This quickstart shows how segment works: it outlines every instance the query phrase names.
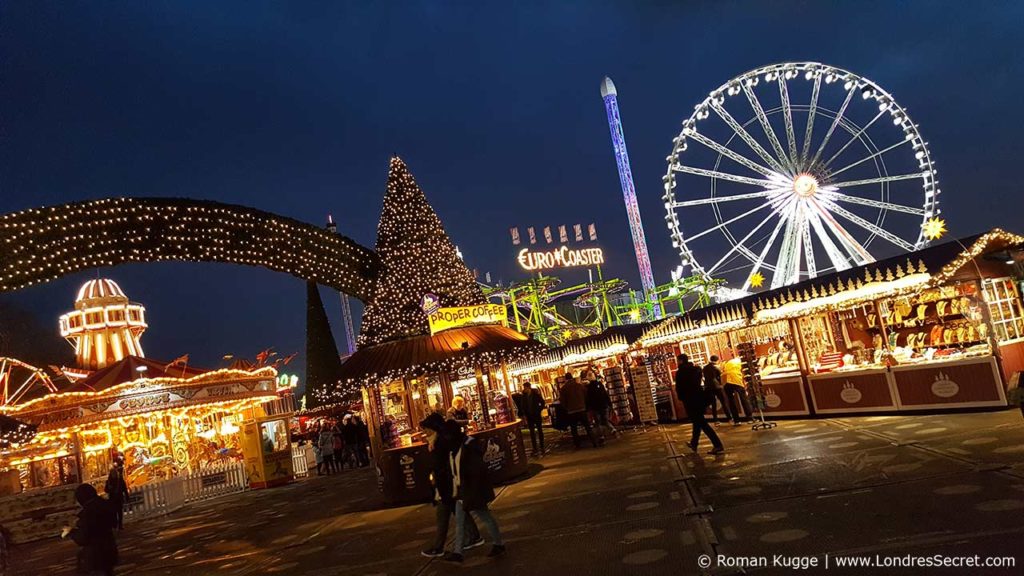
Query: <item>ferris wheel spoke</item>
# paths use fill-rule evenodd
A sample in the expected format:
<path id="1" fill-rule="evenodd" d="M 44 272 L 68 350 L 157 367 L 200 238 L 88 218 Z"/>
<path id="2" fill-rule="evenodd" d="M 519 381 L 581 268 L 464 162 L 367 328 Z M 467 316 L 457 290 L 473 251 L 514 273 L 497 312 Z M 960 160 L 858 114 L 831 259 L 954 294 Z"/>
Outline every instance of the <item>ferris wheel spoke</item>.
<path id="1" fill-rule="evenodd" d="M 806 162 L 810 149 L 815 117 L 822 78 L 822 74 L 819 74 L 815 76 L 810 105 L 808 111 L 808 117 L 801 154 L 801 158 Z"/>
<path id="2" fill-rule="evenodd" d="M 837 158 L 851 145 L 855 142 L 860 140 L 860 137 L 879 119 L 885 114 L 887 110 L 883 109 L 876 114 L 873 119 L 860 129 L 857 133 L 853 135 L 845 145 L 828 160 L 823 164 L 828 167 Z"/>
<path id="3" fill-rule="evenodd" d="M 823 140 L 819 146 L 810 164 L 815 164 L 823 153 L 827 145 L 829 140 L 841 122 L 844 114 L 852 99 L 857 86 L 853 86 L 849 91 L 844 101 L 836 115 L 832 123 Z"/>
<path id="4" fill-rule="evenodd" d="M 688 137 L 752 170 L 769 177 L 778 177 L 782 175 L 747 158 L 736 152 L 705 136 L 695 131 L 688 135 Z"/>
<path id="5" fill-rule="evenodd" d="M 837 182 L 829 184 L 828 188 L 841 188 L 865 185 L 886 183 L 895 181 L 916 179 L 925 177 L 929 172 L 917 173 L 887 176 L 875 178 L 851 181 Z"/>
<path id="6" fill-rule="evenodd" d="M 774 150 L 781 165 L 785 165 L 791 172 L 793 167 L 791 162 L 787 157 L 778 138 L 773 129 L 759 101 L 750 86 L 744 83 L 743 88 L 744 93 L 759 122 L 771 145 Z"/>
<path id="7" fill-rule="evenodd" d="M 825 229 L 817 212 L 808 208 L 808 219 L 815 233 L 825 250 L 826 254 L 837 271 L 845 270 L 851 267 L 850 261 L 836 245 Z"/>
<path id="8" fill-rule="evenodd" d="M 721 229 L 735 222 L 767 207 L 772 206 L 772 202 L 764 202 L 758 206 L 741 214 L 704 231 L 690 237 L 685 240 L 689 241 L 693 241 L 708 234 Z"/>
<path id="9" fill-rule="evenodd" d="M 788 218 L 783 236 L 779 257 L 773 277 L 771 287 L 774 289 L 786 284 L 794 283 L 799 277 L 799 254 L 801 237 L 799 231 L 797 211 L 794 209 Z"/>
<path id="10" fill-rule="evenodd" d="M 765 225 L 771 220 L 771 214 L 769 217 L 765 218 L 759 223 L 739 241 L 734 243 L 731 249 L 717 262 L 713 266 L 707 270 L 707 274 L 712 274 L 736 252 L 742 249 L 747 241 Z M 773 209 L 772 215 L 778 213 L 787 203 L 781 203 Z M 770 202 L 761 206 L 771 206 Z"/>
<path id="11" fill-rule="evenodd" d="M 863 198 L 825 190 L 825 197 L 832 201 L 837 201 L 851 203 L 883 209 L 896 211 L 920 216 L 924 216 L 926 212 L 923 208 L 912 207 L 893 203 Z"/>
<path id="12" fill-rule="evenodd" d="M 739 124 L 732 115 L 718 104 L 712 101 L 711 107 L 722 120 L 726 122 L 735 133 L 759 156 L 770 166 L 780 173 L 786 173 L 788 170 L 759 144 L 748 131 Z"/>
<path id="13" fill-rule="evenodd" d="M 778 81 L 781 99 L 789 153 L 790 165 L 794 167 L 797 165 L 797 147 L 789 95 L 785 75 L 779 74 Z"/>
<path id="14" fill-rule="evenodd" d="M 757 186 L 774 188 L 780 186 L 781 182 L 769 180 L 747 177 L 724 172 L 687 166 L 678 163 L 673 165 L 673 170 L 677 172 L 681 172 L 701 176 Z"/>
<path id="15" fill-rule="evenodd" d="M 909 139 L 904 139 L 892 145 L 860 160 L 830 173 L 828 177 L 833 178 L 839 174 L 847 170 L 857 166 L 863 163 L 878 157 L 885 153 L 912 141 Z"/>
<path id="16" fill-rule="evenodd" d="M 822 199 L 822 204 L 830 210 L 843 217 L 853 223 L 909 252 L 915 251 L 914 245 L 857 215 L 852 213 L 830 200 L 826 199 Z"/>
<path id="17" fill-rule="evenodd" d="M 746 292 L 750 287 L 751 277 L 760 270 L 764 263 L 768 253 L 773 245 L 781 230 L 788 220 L 788 213 L 787 216 L 780 218 L 776 224 L 772 232 L 762 250 L 756 259 L 752 268 L 741 290 Z"/>
<path id="18" fill-rule="evenodd" d="M 867 264 L 874 261 L 873 257 L 841 224 L 837 219 L 816 200 L 811 199 L 810 204 L 815 210 L 820 218 L 828 223 L 830 229 L 836 236 L 842 246 L 850 256 L 852 263 L 859 265 Z"/>
<path id="19" fill-rule="evenodd" d="M 817 274 L 813 246 L 811 242 L 810 228 L 808 212 L 809 210 L 802 202 L 798 209 L 802 213 L 801 224 L 801 228 L 803 239 L 803 244 L 805 259 L 807 266 L 807 274 L 809 278 L 814 278 Z"/>
<path id="20" fill-rule="evenodd" d="M 719 196 L 671 203 L 672 208 L 680 208 L 721 202 L 742 200 L 758 198 L 764 198 L 781 192 L 785 189 L 780 188 L 763 190 L 758 192 L 725 196 Z"/>

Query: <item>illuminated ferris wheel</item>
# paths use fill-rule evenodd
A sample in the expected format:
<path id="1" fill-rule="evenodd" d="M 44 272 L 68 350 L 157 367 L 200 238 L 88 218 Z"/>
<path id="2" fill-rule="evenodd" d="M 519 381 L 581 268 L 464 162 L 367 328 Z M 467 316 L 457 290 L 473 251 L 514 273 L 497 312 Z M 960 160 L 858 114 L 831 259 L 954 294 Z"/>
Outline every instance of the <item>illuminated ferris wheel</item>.
<path id="1" fill-rule="evenodd" d="M 832 271 L 842 270 L 919 248 L 941 233 L 936 174 L 927 146 L 904 109 L 878 84 L 847 71 L 816 62 L 774 64 L 753 70 L 731 80 L 711 92 L 684 123 L 673 144 L 664 181 L 666 221 L 682 262 L 674 277 L 689 274 L 727 281 L 717 296 L 728 299 L 745 295 L 769 278 L 772 289 Z"/>

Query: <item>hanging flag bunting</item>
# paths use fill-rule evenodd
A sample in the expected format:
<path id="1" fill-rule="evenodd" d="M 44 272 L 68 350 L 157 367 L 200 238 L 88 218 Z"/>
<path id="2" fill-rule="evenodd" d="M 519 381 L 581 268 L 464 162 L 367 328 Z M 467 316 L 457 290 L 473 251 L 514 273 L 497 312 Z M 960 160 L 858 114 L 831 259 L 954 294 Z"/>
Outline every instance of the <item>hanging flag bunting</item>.
<path id="1" fill-rule="evenodd" d="M 517 227 L 514 227 L 510 229 L 513 245 L 520 245 L 521 241 L 519 231 Z"/>
<path id="2" fill-rule="evenodd" d="M 574 224 L 575 242 L 583 242 L 584 238 L 581 224 Z"/>
<path id="3" fill-rule="evenodd" d="M 553 239 L 551 229 L 549 226 L 544 228 L 544 236 L 546 240 L 547 243 L 552 243 Z"/>
<path id="4" fill-rule="evenodd" d="M 596 224 L 592 223 L 588 225 L 588 233 L 590 241 L 596 241 L 597 239 Z"/>
<path id="5" fill-rule="evenodd" d="M 526 230 L 528 230 L 529 240 L 531 245 L 536 243 L 536 236 L 535 232 L 534 227 L 530 227 Z"/>
<path id="6" fill-rule="evenodd" d="M 560 238 L 560 242 L 564 244 L 568 242 L 568 237 L 567 230 L 565 225 L 560 225 L 558 228 Z"/>

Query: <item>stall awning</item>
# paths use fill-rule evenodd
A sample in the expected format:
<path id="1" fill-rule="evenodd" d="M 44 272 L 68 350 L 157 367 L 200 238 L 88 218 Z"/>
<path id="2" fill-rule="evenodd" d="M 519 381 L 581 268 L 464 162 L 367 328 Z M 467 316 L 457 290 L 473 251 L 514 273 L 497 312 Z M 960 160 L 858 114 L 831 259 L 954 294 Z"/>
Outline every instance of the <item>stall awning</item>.
<path id="1" fill-rule="evenodd" d="M 464 365 L 496 364 L 502 361 L 514 362 L 545 351 L 543 344 L 510 328 L 498 325 L 482 325 L 450 329 L 430 336 L 424 335 L 388 342 L 358 350 L 341 364 L 341 383 L 358 383 L 370 385 L 406 377 L 453 369 Z"/>

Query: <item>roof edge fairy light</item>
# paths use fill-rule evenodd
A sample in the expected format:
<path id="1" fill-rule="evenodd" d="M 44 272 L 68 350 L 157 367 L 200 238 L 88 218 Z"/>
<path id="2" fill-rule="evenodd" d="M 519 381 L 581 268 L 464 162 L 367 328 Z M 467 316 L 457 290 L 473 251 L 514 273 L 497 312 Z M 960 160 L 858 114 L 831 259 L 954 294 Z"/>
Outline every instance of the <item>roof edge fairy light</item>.
<path id="1" fill-rule="evenodd" d="M 375 252 L 345 237 L 316 226 L 256 209 L 210 201 L 168 198 L 109 198 L 26 210 L 0 216 L 0 293 L 54 280 L 79 271 L 134 262 L 177 261 L 230 263 L 268 268 L 328 286 L 366 301 L 371 295 L 379 264 Z"/>
<path id="2" fill-rule="evenodd" d="M 671 318 L 656 325 L 645 333 L 640 340 L 645 347 L 697 338 L 718 332 L 763 324 L 856 305 L 884 297 L 900 296 L 947 284 L 975 259 L 986 253 L 1012 246 L 1024 246 L 1024 237 L 997 228 L 983 234 L 930 247 L 924 250 L 809 280 L 795 286 L 785 287 L 750 296 L 742 300 L 723 303 Z M 950 247 L 957 249 L 955 253 L 948 253 Z M 931 269 L 924 259 L 930 260 Z M 938 257 L 933 253 L 942 250 Z"/>

